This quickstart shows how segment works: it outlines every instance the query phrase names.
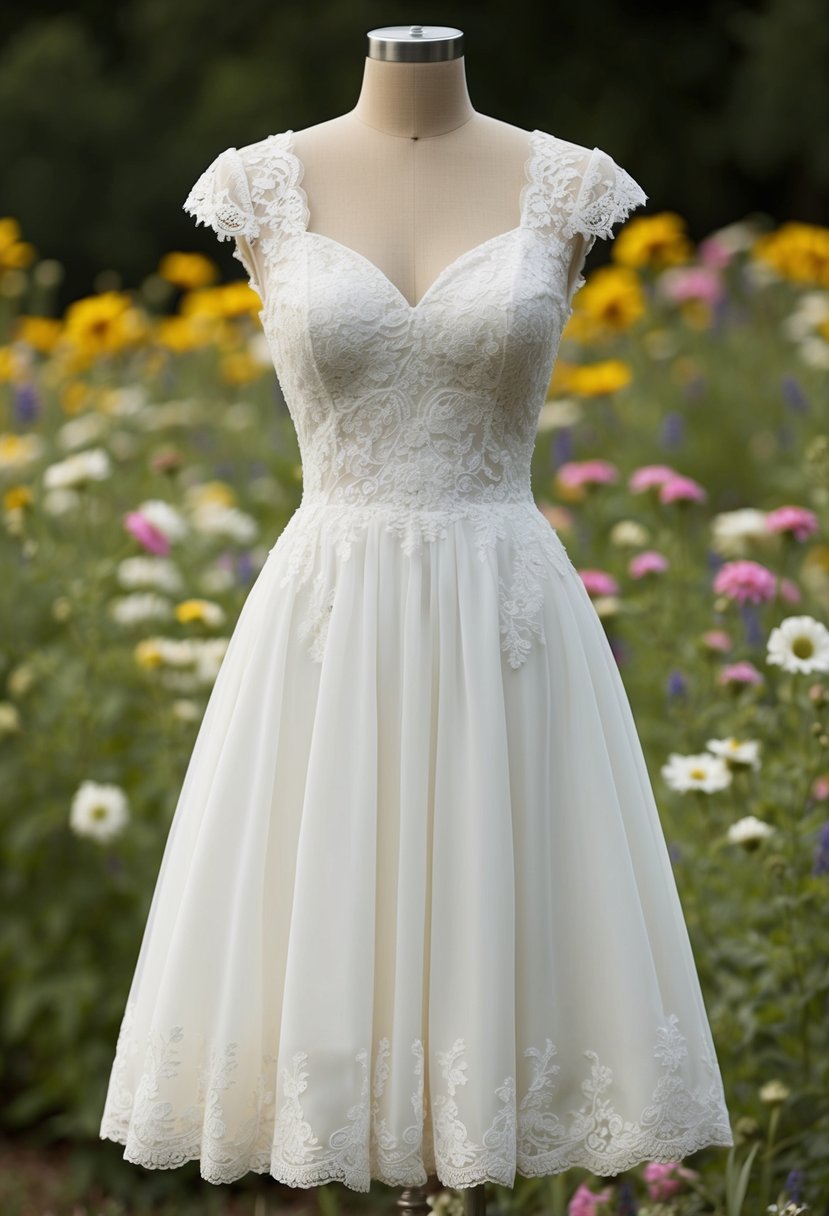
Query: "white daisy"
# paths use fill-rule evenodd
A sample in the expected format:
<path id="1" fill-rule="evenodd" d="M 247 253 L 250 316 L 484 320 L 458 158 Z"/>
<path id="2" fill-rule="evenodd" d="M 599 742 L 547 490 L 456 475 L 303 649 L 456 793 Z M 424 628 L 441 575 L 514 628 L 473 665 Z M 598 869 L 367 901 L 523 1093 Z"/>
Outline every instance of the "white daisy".
<path id="1" fill-rule="evenodd" d="M 145 501 L 137 507 L 137 511 L 143 516 L 170 541 L 176 541 L 185 536 L 189 530 L 187 523 L 182 514 L 166 501 L 154 499 Z"/>
<path id="2" fill-rule="evenodd" d="M 770 634 L 767 647 L 767 663 L 780 666 L 783 670 L 796 673 L 809 674 L 816 672 L 829 672 L 829 631 L 824 624 L 811 617 L 803 615 L 785 618 Z"/>
<path id="3" fill-rule="evenodd" d="M 177 593 L 183 589 L 184 581 L 175 563 L 166 557 L 147 555 L 138 555 L 121 560 L 117 568 L 117 579 L 120 585 L 129 588 L 148 587 L 171 594 Z"/>
<path id="4" fill-rule="evenodd" d="M 109 426 L 109 421 L 104 413 L 90 412 L 78 416 L 69 420 L 60 427 L 57 437 L 61 447 L 67 450 L 73 450 L 96 441 L 105 433 Z"/>
<path id="5" fill-rule="evenodd" d="M 42 504 L 44 511 L 50 516 L 61 516 L 78 509 L 82 501 L 81 497 L 76 490 L 69 488 L 57 488 L 44 494 Z"/>
<path id="6" fill-rule="evenodd" d="M 102 784 L 88 779 L 82 783 L 72 801 L 70 813 L 70 827 L 78 835 L 91 837 L 102 842 L 106 842 L 119 835 L 129 818 L 129 807 L 125 792 L 114 784 Z"/>
<path id="7" fill-rule="evenodd" d="M 93 480 L 103 480 L 111 475 L 111 464 L 108 452 L 100 446 L 75 453 L 64 460 L 48 466 L 44 472 L 43 483 L 46 490 L 61 489 L 80 485 Z"/>
<path id="8" fill-rule="evenodd" d="M 110 604 L 110 612 L 113 619 L 118 623 L 124 625 L 131 625 L 154 619 L 164 620 L 171 618 L 173 610 L 170 601 L 164 597 L 153 592 L 143 592 L 114 599 Z"/>
<path id="9" fill-rule="evenodd" d="M 712 548 L 723 556 L 736 557 L 746 553 L 752 544 L 761 543 L 768 544 L 770 537 L 766 524 L 766 512 L 749 507 L 728 512 L 722 512 L 713 517 L 710 523 L 712 538 Z"/>
<path id="10" fill-rule="evenodd" d="M 776 829 L 751 815 L 742 818 L 730 826 L 727 832 L 727 839 L 732 843 L 738 843 L 749 849 L 757 846 L 761 840 L 774 834 Z"/>
<path id="11" fill-rule="evenodd" d="M 238 508 L 217 503 L 206 502 L 195 509 L 191 517 L 195 529 L 204 534 L 229 538 L 244 543 L 252 541 L 258 534 L 258 525 L 252 517 Z"/>
<path id="12" fill-rule="evenodd" d="M 711 793 L 728 787 L 732 781 L 732 773 L 723 759 L 707 753 L 688 755 L 671 753 L 667 764 L 661 767 L 661 773 L 670 789 L 680 792 L 695 790 Z"/>
<path id="13" fill-rule="evenodd" d="M 759 750 L 759 741 L 741 740 L 731 737 L 723 739 L 711 739 L 707 741 L 706 746 L 713 754 L 720 756 L 733 768 L 749 768 L 760 769 Z"/>

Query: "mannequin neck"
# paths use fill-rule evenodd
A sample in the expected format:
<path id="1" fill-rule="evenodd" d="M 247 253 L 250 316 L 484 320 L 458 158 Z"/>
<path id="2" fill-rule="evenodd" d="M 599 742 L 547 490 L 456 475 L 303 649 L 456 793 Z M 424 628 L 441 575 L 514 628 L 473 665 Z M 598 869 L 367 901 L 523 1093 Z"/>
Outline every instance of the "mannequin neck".
<path id="1" fill-rule="evenodd" d="M 475 115 L 467 90 L 464 57 L 433 63 L 406 63 L 377 60 L 366 57 L 360 96 L 351 114 L 359 121 L 388 135 L 409 138 L 425 138 L 441 135 L 460 127 Z"/>

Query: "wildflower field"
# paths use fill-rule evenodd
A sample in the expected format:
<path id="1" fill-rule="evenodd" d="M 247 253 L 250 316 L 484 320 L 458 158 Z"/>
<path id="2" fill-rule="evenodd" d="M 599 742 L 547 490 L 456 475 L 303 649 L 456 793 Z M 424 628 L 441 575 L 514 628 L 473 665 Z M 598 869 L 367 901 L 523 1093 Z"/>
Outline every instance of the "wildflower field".
<path id="1" fill-rule="evenodd" d="M 577 295 L 541 417 L 533 467 L 535 497 L 569 550 L 610 638 L 642 737 L 711 1022 L 736 1143 L 673 1165 L 649 1163 L 607 1180 L 580 1171 L 486 1188 L 489 1213 L 645 1216 L 829 1212 L 829 230 L 803 224 L 735 223 L 694 244 L 679 215 L 632 217 Z M 0 651 L 0 841 L 5 915 L 0 923 L 3 1172 L 2 1213 L 250 1212 L 298 1205 L 328 1211 L 390 1207 L 395 1195 L 378 1183 L 363 1197 L 334 1184 L 309 1197 L 253 1174 L 227 1189 L 201 1182 L 196 1164 L 152 1175 L 122 1161 L 120 1148 L 97 1137 L 117 1032 L 164 844 L 198 726 L 236 618 L 263 562 L 300 499 L 298 446 L 257 317 L 262 302 L 244 282 L 219 283 L 217 266 L 200 254 L 171 252 L 137 290 L 106 289 L 53 315 L 61 268 L 29 246 L 13 218 L 0 219 L 0 474 L 4 626 Z M 458 1192 L 434 1197 L 439 1212 L 462 1211 Z M 34 1151 L 45 1168 L 15 1168 Z M 61 1163 L 50 1191 L 45 1162 Z"/>

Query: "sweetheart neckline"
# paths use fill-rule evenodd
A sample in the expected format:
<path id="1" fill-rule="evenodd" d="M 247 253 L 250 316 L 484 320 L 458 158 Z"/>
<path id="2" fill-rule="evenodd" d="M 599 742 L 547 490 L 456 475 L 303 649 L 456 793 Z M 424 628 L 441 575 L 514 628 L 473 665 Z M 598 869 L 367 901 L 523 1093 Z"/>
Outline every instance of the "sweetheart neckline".
<path id="1" fill-rule="evenodd" d="M 306 191 L 301 185 L 305 170 L 304 163 L 295 150 L 295 132 L 289 128 L 284 134 L 288 140 L 283 150 L 294 162 L 294 178 L 293 187 L 302 203 L 303 215 L 301 235 L 304 240 L 316 238 L 367 266 L 394 294 L 400 306 L 404 308 L 410 316 L 415 316 L 449 275 L 474 255 L 484 251 L 497 242 L 512 238 L 525 229 L 525 210 L 527 193 L 535 185 L 534 172 L 540 130 L 534 129 L 530 134 L 528 151 L 523 168 L 524 180 L 518 195 L 519 215 L 518 224 L 471 247 L 446 264 L 416 302 L 412 304 L 403 293 L 381 268 L 364 254 L 330 236 L 309 230 L 310 214 Z"/>

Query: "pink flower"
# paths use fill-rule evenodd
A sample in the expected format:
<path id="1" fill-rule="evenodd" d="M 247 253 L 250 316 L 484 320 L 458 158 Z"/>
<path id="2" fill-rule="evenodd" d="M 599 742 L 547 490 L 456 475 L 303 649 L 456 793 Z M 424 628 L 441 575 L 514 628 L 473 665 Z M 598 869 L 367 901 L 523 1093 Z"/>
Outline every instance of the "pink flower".
<path id="1" fill-rule="evenodd" d="M 614 482 L 618 479 L 618 469 L 609 462 L 599 459 L 580 462 L 569 462 L 562 465 L 558 471 L 558 476 L 563 484 L 569 487 L 576 487 L 588 484 L 604 484 Z"/>
<path id="2" fill-rule="evenodd" d="M 818 531 L 818 522 L 816 514 L 806 508 L 790 505 L 786 505 L 767 513 L 765 520 L 766 527 L 770 532 L 777 533 L 787 532 L 793 535 L 796 540 L 801 542 Z"/>
<path id="3" fill-rule="evenodd" d="M 666 465 L 646 465 L 634 470 L 628 481 L 628 489 L 633 493 L 639 493 L 656 486 L 660 486 L 669 479 L 677 475 L 676 470 Z"/>
<path id="4" fill-rule="evenodd" d="M 779 590 L 780 598 L 789 603 L 800 603 L 802 598 L 800 590 L 796 583 L 789 579 L 783 578 L 780 582 Z"/>
<path id="5" fill-rule="evenodd" d="M 685 268 L 673 268 L 663 272 L 660 279 L 660 290 L 668 298 L 676 302 L 691 300 L 701 301 L 709 305 L 715 305 L 724 294 L 724 288 L 717 269 L 710 266 L 690 266 Z"/>
<path id="6" fill-rule="evenodd" d="M 667 569 L 669 564 L 666 558 L 657 551 L 650 550 L 641 552 L 632 559 L 629 564 L 629 572 L 632 578 L 640 578 L 652 573 L 662 573 Z"/>
<path id="7" fill-rule="evenodd" d="M 590 595 L 615 595 L 618 591 L 618 583 L 611 575 L 604 571 L 596 569 L 582 569 L 578 571 L 587 590 Z"/>
<path id="8" fill-rule="evenodd" d="M 612 1195 L 612 1187 L 607 1187 L 599 1192 L 592 1192 L 585 1183 L 581 1183 L 570 1200 L 568 1206 L 568 1216 L 597 1216 L 597 1211 L 600 1205 L 610 1202 Z"/>
<path id="9" fill-rule="evenodd" d="M 646 1183 L 649 1198 L 657 1202 L 669 1200 L 683 1189 L 686 1181 L 698 1178 L 699 1174 L 695 1171 L 687 1169 L 677 1162 L 673 1163 L 664 1163 L 650 1162 L 643 1168 L 643 1178 Z"/>
<path id="10" fill-rule="evenodd" d="M 690 501 L 700 502 L 705 500 L 707 496 L 705 491 L 699 483 L 689 478 L 676 474 L 662 484 L 659 494 L 659 501 L 664 504 L 673 502 Z"/>
<path id="11" fill-rule="evenodd" d="M 732 640 L 729 634 L 724 630 L 712 630 L 702 633 L 702 641 L 707 648 L 713 651 L 724 653 L 728 652 L 732 646 Z"/>
<path id="12" fill-rule="evenodd" d="M 777 580 L 771 572 L 758 563 L 750 560 L 740 559 L 723 564 L 717 572 L 713 582 L 714 593 L 724 595 L 729 599 L 742 603 L 749 600 L 754 603 L 766 602 L 774 598 Z"/>
<path id="13" fill-rule="evenodd" d="M 170 540 L 146 518 L 141 512 L 134 511 L 126 514 L 123 518 L 125 529 L 148 551 L 156 555 L 166 556 L 170 550 Z"/>
<path id="14" fill-rule="evenodd" d="M 763 684 L 763 676 L 754 665 L 747 661 L 741 661 L 724 667 L 718 677 L 718 683 L 723 685 L 734 684 Z"/>
<path id="15" fill-rule="evenodd" d="M 697 245 L 697 253 L 701 263 L 706 266 L 721 270 L 731 262 L 733 255 L 729 248 L 715 237 L 707 237 Z"/>
<path id="16" fill-rule="evenodd" d="M 826 801 L 829 797 L 829 772 L 815 778 L 811 788 L 811 796 L 816 801 Z"/>

